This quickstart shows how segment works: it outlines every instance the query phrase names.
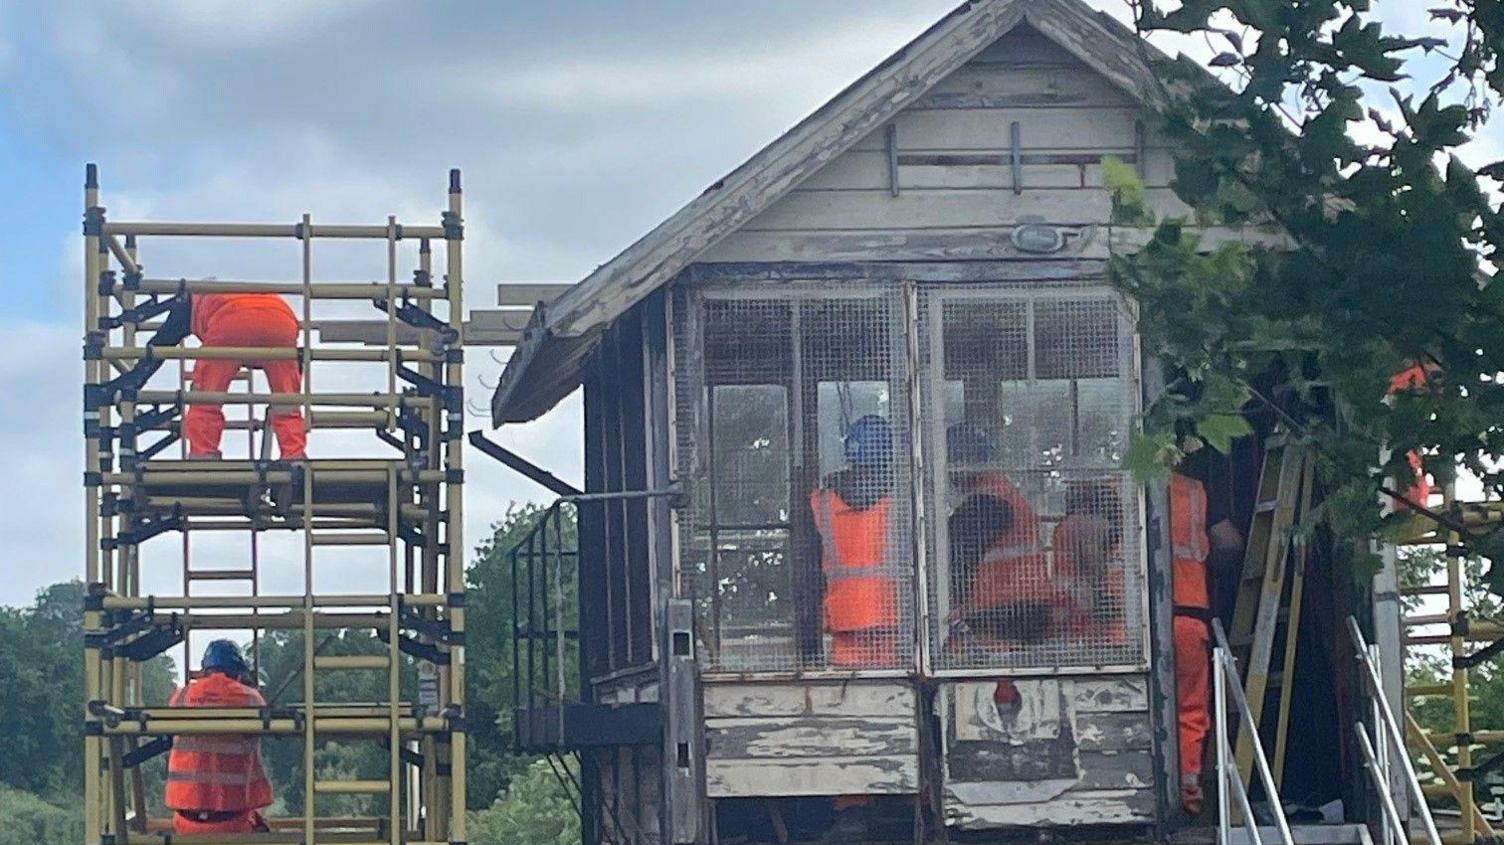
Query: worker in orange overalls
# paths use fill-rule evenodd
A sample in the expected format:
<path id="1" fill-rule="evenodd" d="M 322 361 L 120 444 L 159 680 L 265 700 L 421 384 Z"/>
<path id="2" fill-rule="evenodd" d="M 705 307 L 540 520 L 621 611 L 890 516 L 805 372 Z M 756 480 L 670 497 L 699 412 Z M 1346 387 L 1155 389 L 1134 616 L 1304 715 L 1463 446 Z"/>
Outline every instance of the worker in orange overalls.
<path id="1" fill-rule="evenodd" d="M 985 646 L 1000 642 L 1035 643 L 1045 639 L 1055 627 L 1061 593 L 1051 577 L 1048 562 L 1041 547 L 1039 519 L 1031 503 L 1003 472 L 984 468 L 992 453 L 987 433 L 971 423 L 960 423 L 947 430 L 947 464 L 953 493 L 961 500 L 948 518 L 953 606 L 948 619 L 970 642 Z"/>
<path id="2" fill-rule="evenodd" d="M 872 668 L 891 668 L 900 665 L 899 597 L 896 579 L 901 550 L 891 547 L 894 479 L 892 429 L 881 416 L 869 415 L 857 419 L 849 428 L 843 444 L 847 467 L 827 477 L 821 487 L 811 492 L 809 502 L 819 539 L 821 566 L 825 582 L 824 601 L 825 628 L 831 639 L 829 660 L 833 665 Z"/>
<path id="3" fill-rule="evenodd" d="M 1214 553 L 1220 558 L 1236 555 L 1242 544 L 1242 536 L 1229 518 L 1209 511 L 1205 483 L 1191 475 L 1188 463 L 1170 475 L 1170 520 L 1172 571 L 1174 665 L 1176 682 L 1182 806 L 1189 814 L 1199 814 L 1204 799 L 1201 784 L 1206 737 L 1211 725 L 1210 700 L 1210 621 L 1212 617 L 1209 591 L 1207 561 Z"/>
<path id="4" fill-rule="evenodd" d="M 170 346 L 179 344 L 191 333 L 206 347 L 296 348 L 300 329 L 298 317 L 279 295 L 267 293 L 207 293 L 182 296 L 148 346 Z M 192 379 L 195 391 L 224 392 L 244 365 L 262 368 L 273 393 L 295 394 L 301 391 L 301 364 L 295 359 L 260 360 L 235 360 L 203 358 L 195 362 Z M 183 433 L 189 445 L 189 459 L 220 458 L 219 448 L 225 420 L 221 405 L 213 403 L 190 404 L 183 418 Z M 306 458 L 306 432 L 301 412 L 296 406 L 273 407 L 269 412 L 282 460 L 300 460 Z M 142 384 L 160 364 L 160 360 L 148 359 L 137 366 L 146 368 L 140 380 Z"/>
<path id="5" fill-rule="evenodd" d="M 273 803 L 272 788 L 262 765 L 259 740 L 247 735 L 187 734 L 175 736 L 169 758 L 165 802 L 174 812 L 174 830 L 178 833 L 248 833 L 268 830 L 259 810 Z M 249 670 L 239 648 L 229 640 L 215 640 L 208 645 L 201 662 L 202 675 L 172 695 L 171 707 L 266 707 L 266 701 L 250 682 Z"/>
<path id="6" fill-rule="evenodd" d="M 1065 515 L 1053 532 L 1052 548 L 1058 582 L 1073 598 L 1072 606 L 1075 616 L 1071 621 L 1073 629 L 1082 634 L 1104 636 L 1112 645 L 1122 645 L 1128 642 L 1125 615 L 1125 569 L 1121 558 L 1122 516 L 1120 500 L 1109 482 L 1074 482 L 1067 485 Z"/>

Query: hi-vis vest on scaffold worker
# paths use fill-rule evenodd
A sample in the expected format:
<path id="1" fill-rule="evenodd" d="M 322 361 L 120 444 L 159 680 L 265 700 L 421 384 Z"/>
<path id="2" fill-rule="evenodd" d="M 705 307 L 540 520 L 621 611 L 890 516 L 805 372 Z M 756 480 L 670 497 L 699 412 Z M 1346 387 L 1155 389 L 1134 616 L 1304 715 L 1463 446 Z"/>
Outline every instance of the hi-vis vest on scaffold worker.
<path id="1" fill-rule="evenodd" d="M 893 504 L 892 433 L 887 421 L 873 414 L 853 422 L 845 439 L 846 469 L 832 474 L 821 487 L 810 493 L 810 506 L 821 545 L 821 567 L 825 582 L 824 601 L 825 628 L 831 636 L 830 663 L 843 666 L 892 667 L 899 662 L 899 625 L 898 588 L 893 576 L 891 532 Z"/>
<path id="2" fill-rule="evenodd" d="M 169 758 L 165 804 L 174 811 L 174 830 L 179 833 L 244 833 L 266 829 L 258 810 L 273 803 L 272 787 L 263 769 L 258 738 L 231 734 L 186 734 L 175 736 Z M 209 644 L 201 664 L 203 675 L 175 693 L 170 703 L 172 707 L 259 708 L 267 705 L 259 691 L 243 682 L 249 671 L 237 645 L 227 640 L 217 640 Z"/>
<path id="3" fill-rule="evenodd" d="M 279 295 L 267 293 L 204 293 L 183 296 L 148 344 L 153 347 L 177 345 L 191 333 L 206 347 L 297 348 L 300 327 L 298 317 Z M 191 390 L 206 392 L 225 392 L 244 365 L 263 369 L 272 393 L 295 394 L 301 391 L 301 368 L 296 359 L 263 360 L 248 356 L 245 360 L 203 358 L 194 362 Z M 191 403 L 183 418 L 183 434 L 189 444 L 189 458 L 217 458 L 226 419 L 219 403 Z M 306 433 L 301 412 L 296 406 L 270 408 L 269 415 L 283 461 L 304 459 L 306 451 Z M 160 359 L 138 365 L 146 367 L 142 380 L 160 365 Z"/>

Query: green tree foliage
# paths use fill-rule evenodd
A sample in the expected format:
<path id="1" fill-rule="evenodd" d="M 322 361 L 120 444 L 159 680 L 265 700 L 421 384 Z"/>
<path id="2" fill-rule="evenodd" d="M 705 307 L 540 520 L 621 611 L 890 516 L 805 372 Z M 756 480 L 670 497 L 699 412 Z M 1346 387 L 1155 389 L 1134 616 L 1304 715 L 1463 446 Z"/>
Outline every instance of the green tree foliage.
<path id="1" fill-rule="evenodd" d="M 75 845 L 83 840 L 84 828 L 82 814 L 44 801 L 32 794 L 0 786 L 0 828 L 0 845 Z"/>
<path id="2" fill-rule="evenodd" d="M 1135 464 L 1170 463 L 1205 443 L 1221 446 L 1243 432 L 1237 413 L 1251 405 L 1275 412 L 1288 430 L 1313 447 L 1327 496 L 1316 516 L 1343 536 L 1377 536 L 1387 529 L 1379 493 L 1402 493 L 1409 485 L 1408 452 L 1423 454 L 1429 471 L 1441 479 L 1459 462 L 1497 499 L 1504 486 L 1504 289 L 1482 273 L 1504 243 L 1504 224 L 1484 183 L 1455 154 L 1488 119 L 1493 98 L 1504 90 L 1496 52 L 1504 41 L 1504 9 L 1499 0 L 1433 0 L 1432 18 L 1454 28 L 1452 40 L 1387 31 L 1371 12 L 1369 0 L 1132 0 L 1141 32 L 1197 33 L 1224 50 L 1210 64 L 1226 86 L 1187 58 L 1157 64 L 1159 128 L 1179 150 L 1173 187 L 1196 212 L 1191 219 L 1161 219 L 1142 251 L 1115 256 L 1111 271 L 1118 285 L 1141 303 L 1145 345 L 1182 376 L 1146 409 L 1144 441 L 1133 450 Z M 1209 222 L 1258 224 L 1280 234 L 1277 245 L 1202 245 L 1195 226 Z M 1481 558 L 1504 561 L 1504 534 L 1463 529 L 1463 542 Z M 1150 217 L 1141 193 L 1119 189 L 1119 220 L 1137 226 Z M 1394 375 L 1416 363 L 1433 369 L 1428 378 L 1385 401 Z M 1421 56 L 1449 55 L 1443 71 L 1425 79 Z M 1504 592 L 1504 565 L 1494 565 L 1485 577 L 1496 592 Z M 1387 87 L 1408 76 L 1417 95 L 1400 95 Z M 1501 162 L 1480 171 L 1492 185 L 1504 172 Z M 1441 513 L 1443 521 L 1462 529 L 1458 513 Z"/>
<path id="3" fill-rule="evenodd" d="M 511 779 L 529 764 L 526 758 L 519 759 L 513 752 L 511 703 L 513 698 L 512 633 L 517 620 L 513 613 L 512 565 L 510 552 L 531 533 L 547 509 L 535 504 L 514 505 L 493 530 L 493 535 L 478 546 L 476 558 L 467 573 L 467 633 L 469 737 L 469 796 L 471 809 L 488 809 L 495 798 L 502 795 Z M 564 609 L 566 629 L 574 627 L 578 608 L 574 583 L 572 559 L 566 558 L 563 571 L 565 592 L 560 598 Z M 550 528 L 548 541 L 568 550 L 577 549 L 577 529 L 572 509 L 564 510 L 557 537 Z M 566 660 L 575 661 L 575 645 L 570 642 Z M 525 603 L 527 594 L 523 584 L 516 597 Z M 576 681 L 577 672 L 570 668 L 567 680 Z"/>
<path id="4" fill-rule="evenodd" d="M 580 820 L 572 800 L 547 761 L 534 760 L 513 777 L 504 795 L 484 809 L 471 812 L 468 833 L 470 841 L 476 845 L 574 845 L 581 840 Z"/>
<path id="5" fill-rule="evenodd" d="M 0 825 L 0 844 L 19 831 L 38 832 L 36 842 L 48 841 L 62 823 L 81 825 L 82 819 L 74 815 L 82 788 L 82 716 L 84 701 L 82 646 L 84 585 L 76 580 L 52 585 L 39 593 L 32 606 L 21 608 L 0 607 L 0 788 L 0 820 L 20 819 L 21 827 Z M 174 687 L 176 674 L 171 658 L 163 654 L 142 665 L 142 680 L 147 701 L 165 702 Z M 144 767 L 147 795 L 159 810 L 165 765 L 159 758 Z"/>
<path id="6" fill-rule="evenodd" d="M 39 795 L 51 801 L 72 804 L 82 789 L 82 715 L 84 702 L 82 648 L 84 585 L 76 580 L 53 585 L 40 592 L 30 608 L 0 607 L 0 728 L 0 784 Z M 143 665 L 143 684 L 148 700 L 166 700 L 173 688 L 175 673 L 171 659 L 164 654 Z"/>

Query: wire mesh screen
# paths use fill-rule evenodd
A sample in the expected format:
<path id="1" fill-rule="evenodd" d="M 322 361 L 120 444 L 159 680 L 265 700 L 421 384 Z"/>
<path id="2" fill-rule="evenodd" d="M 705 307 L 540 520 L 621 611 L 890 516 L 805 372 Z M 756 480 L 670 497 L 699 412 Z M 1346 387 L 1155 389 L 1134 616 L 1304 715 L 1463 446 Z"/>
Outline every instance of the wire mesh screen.
<path id="1" fill-rule="evenodd" d="M 815 287 L 789 285 L 774 292 L 707 289 L 680 291 L 676 304 L 677 433 L 682 477 L 690 483 L 691 505 L 681 514 L 680 569 L 697 602 L 699 635 L 708 670 L 745 672 L 817 669 L 897 669 L 909 666 L 913 643 L 915 576 L 903 306 L 898 290 L 844 288 L 839 296 Z"/>
<path id="2" fill-rule="evenodd" d="M 1120 468 L 1139 401 L 1131 320 L 1122 302 L 1104 287 L 1015 286 L 924 290 L 920 303 L 921 382 L 925 449 L 931 471 L 926 482 L 931 528 L 928 539 L 932 649 L 939 669 L 1037 669 L 1142 664 L 1144 644 L 1141 508 L 1138 487 Z"/>

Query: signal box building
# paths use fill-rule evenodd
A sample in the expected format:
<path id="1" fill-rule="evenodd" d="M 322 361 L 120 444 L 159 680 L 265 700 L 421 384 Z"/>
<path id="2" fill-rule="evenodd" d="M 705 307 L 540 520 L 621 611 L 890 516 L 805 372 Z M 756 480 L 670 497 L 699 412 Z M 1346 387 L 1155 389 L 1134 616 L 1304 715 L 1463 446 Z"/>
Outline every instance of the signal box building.
<path id="1" fill-rule="evenodd" d="M 1069 828 L 1140 839 L 1188 822 L 1180 813 L 1166 486 L 1142 483 L 1122 468 L 1138 411 L 1163 378 L 1139 344 L 1134 307 L 1106 279 L 1109 255 L 1142 245 L 1146 232 L 1114 225 L 1103 170 L 1111 158 L 1137 170 L 1161 214 L 1186 213 L 1172 193 L 1173 155 L 1145 115 L 1156 88 L 1144 45 L 1123 25 L 1075 0 L 976 0 L 964 4 L 564 294 L 538 308 L 492 399 L 495 426 L 534 420 L 583 385 L 585 491 L 557 507 L 578 509 L 577 546 L 556 518 L 518 548 L 517 738 L 526 750 L 578 753 L 589 842 L 789 841 L 819 835 L 851 806 L 877 820 L 868 838 L 897 840 Z M 1355 691 L 1343 617 L 1374 617 L 1367 585 L 1313 574 L 1302 617 L 1309 626 L 1295 674 L 1312 682 L 1295 697 L 1284 789 L 1361 806 L 1345 721 Z M 875 611 L 892 636 L 851 638 L 830 631 L 828 603 L 838 581 L 818 495 L 849 471 L 852 425 L 870 416 L 885 421 L 892 443 L 879 475 L 884 576 L 893 586 Z M 1006 613 L 967 615 L 976 562 L 956 513 L 958 483 L 984 473 L 1007 478 L 1032 514 L 1052 584 L 994 584 L 1015 599 Z M 1110 524 L 1109 561 L 1089 572 L 1068 562 L 1061 527 L 1073 513 L 1094 513 Z M 1246 443 L 1209 487 L 1242 514 L 1253 511 L 1262 447 Z M 1029 635 L 1029 591 L 1056 596 L 1073 593 L 1082 619 Z M 1236 229 L 1207 229 L 1208 242 L 1255 236 Z"/>

